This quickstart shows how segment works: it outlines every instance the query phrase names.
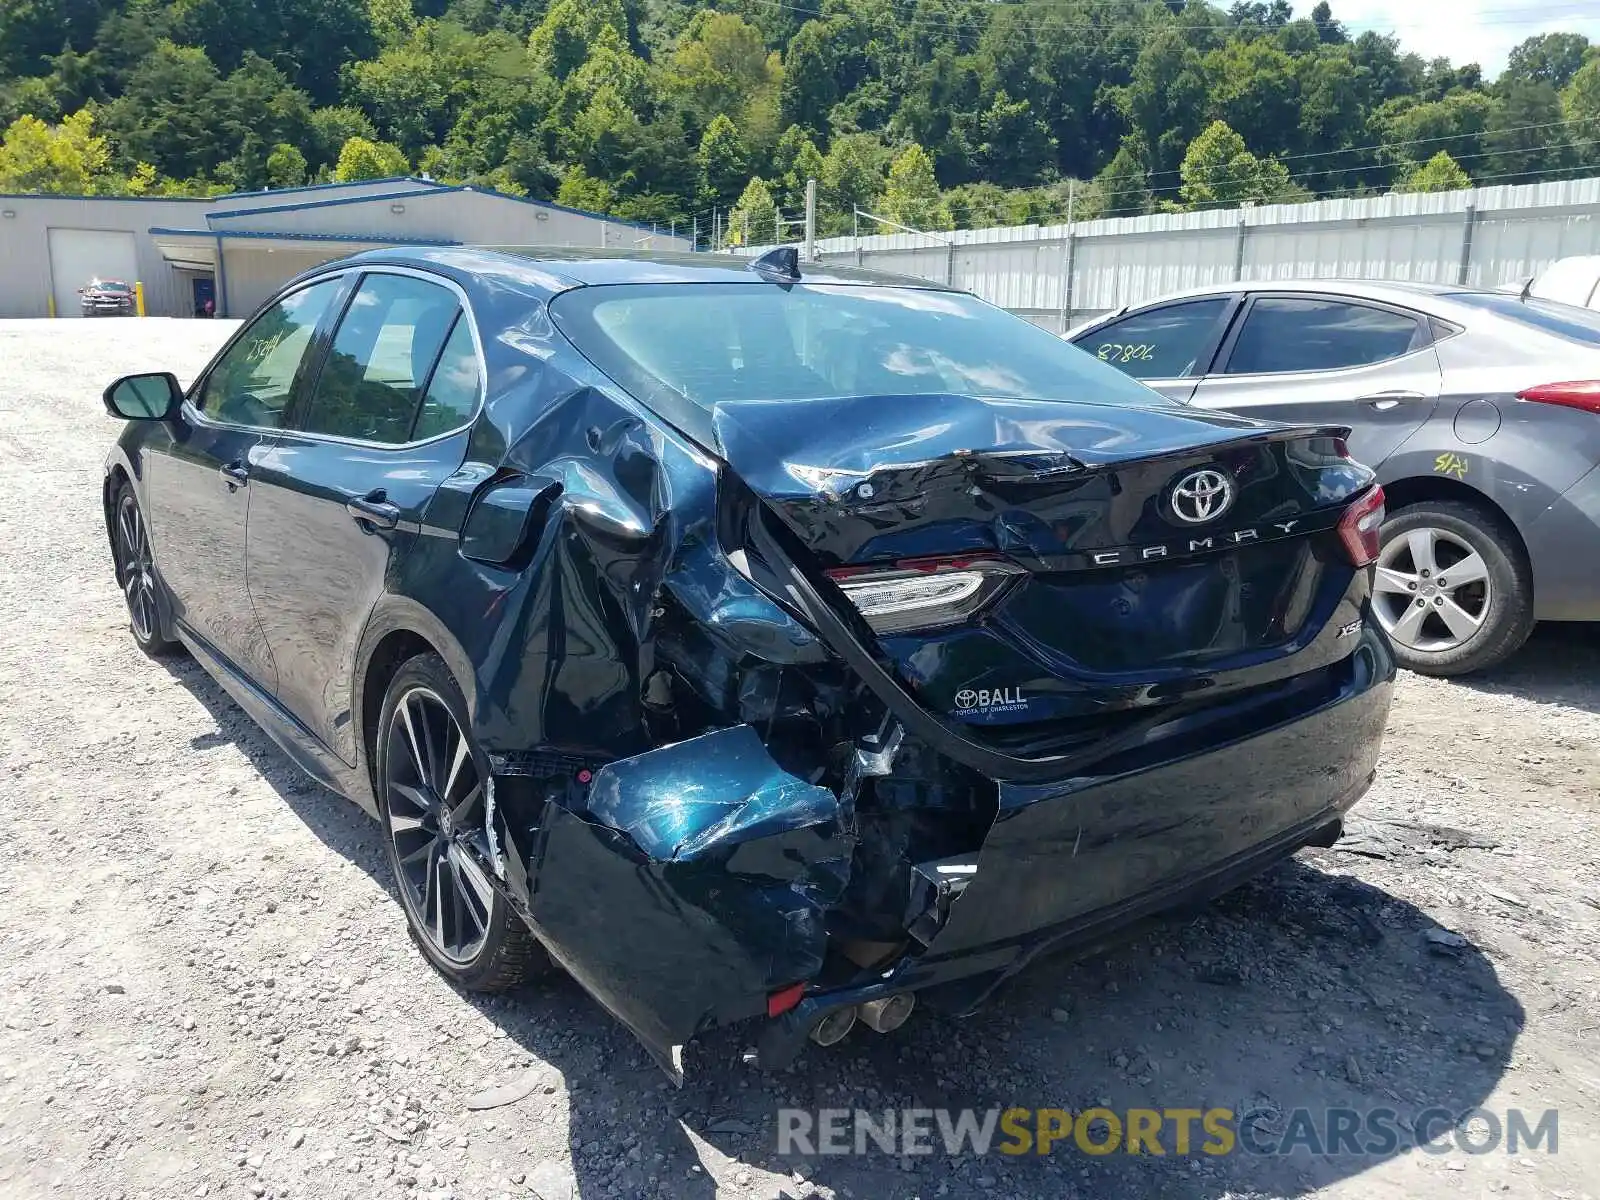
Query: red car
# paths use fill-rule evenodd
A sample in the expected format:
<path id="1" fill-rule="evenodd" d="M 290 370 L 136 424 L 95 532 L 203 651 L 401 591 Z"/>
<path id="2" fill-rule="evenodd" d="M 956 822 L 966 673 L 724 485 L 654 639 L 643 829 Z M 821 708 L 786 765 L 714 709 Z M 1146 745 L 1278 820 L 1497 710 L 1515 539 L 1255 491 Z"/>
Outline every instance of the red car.
<path id="1" fill-rule="evenodd" d="M 92 280 L 86 287 L 80 290 L 82 315 L 86 317 L 99 316 L 132 316 L 135 311 L 134 289 L 128 283 L 117 280 Z"/>

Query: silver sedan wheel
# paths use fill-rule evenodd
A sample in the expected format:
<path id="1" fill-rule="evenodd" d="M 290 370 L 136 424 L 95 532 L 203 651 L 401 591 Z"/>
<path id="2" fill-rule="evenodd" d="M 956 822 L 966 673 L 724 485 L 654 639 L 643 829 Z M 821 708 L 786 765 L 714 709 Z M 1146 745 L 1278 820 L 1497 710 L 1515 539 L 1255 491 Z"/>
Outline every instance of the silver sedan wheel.
<path id="1" fill-rule="evenodd" d="M 1489 616 L 1493 595 L 1487 567 L 1481 555 L 1459 535 L 1438 527 L 1422 527 L 1396 537 L 1381 549 L 1376 568 L 1373 605 L 1381 625 L 1393 640 L 1418 652 L 1437 652 L 1455 649 L 1477 634 Z"/>

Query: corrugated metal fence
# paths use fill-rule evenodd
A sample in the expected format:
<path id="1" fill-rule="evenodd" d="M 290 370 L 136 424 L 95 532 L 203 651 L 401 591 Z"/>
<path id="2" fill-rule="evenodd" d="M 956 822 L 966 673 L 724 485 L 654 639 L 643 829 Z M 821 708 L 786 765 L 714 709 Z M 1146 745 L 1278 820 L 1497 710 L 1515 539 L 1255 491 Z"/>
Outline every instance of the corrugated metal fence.
<path id="1" fill-rule="evenodd" d="M 817 246 L 821 259 L 952 283 L 1056 331 L 1113 308 L 1189 287 L 1240 280 L 1346 277 L 1413 280 L 1492 286 L 1526 278 L 1557 257 L 1600 252 L 1600 178 L 1523 185 L 1089 221 L 1066 225 L 1008 227 L 929 235 L 904 234 L 820 240 Z"/>

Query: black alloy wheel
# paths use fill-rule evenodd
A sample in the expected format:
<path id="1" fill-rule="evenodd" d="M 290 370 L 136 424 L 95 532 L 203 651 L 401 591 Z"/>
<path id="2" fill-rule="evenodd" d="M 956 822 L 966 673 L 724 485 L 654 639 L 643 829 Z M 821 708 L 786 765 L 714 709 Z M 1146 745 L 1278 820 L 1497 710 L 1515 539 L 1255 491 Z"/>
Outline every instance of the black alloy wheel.
<path id="1" fill-rule="evenodd" d="M 492 863 L 483 759 L 464 730 L 464 702 L 443 661 L 431 653 L 411 660 L 399 669 L 388 690 L 376 746 L 380 809 L 388 839 L 388 851 L 410 927 L 425 955 L 446 976 L 469 990 L 496 991 L 513 986 L 532 971 L 543 955 L 538 944 L 499 892 L 487 864 Z"/>
<path id="2" fill-rule="evenodd" d="M 129 614 L 131 632 L 142 651 L 153 657 L 172 653 L 179 646 L 164 635 L 159 584 L 147 529 L 132 489 L 125 482 L 116 493 L 114 502 L 113 539 L 117 581 L 122 590 Z"/>

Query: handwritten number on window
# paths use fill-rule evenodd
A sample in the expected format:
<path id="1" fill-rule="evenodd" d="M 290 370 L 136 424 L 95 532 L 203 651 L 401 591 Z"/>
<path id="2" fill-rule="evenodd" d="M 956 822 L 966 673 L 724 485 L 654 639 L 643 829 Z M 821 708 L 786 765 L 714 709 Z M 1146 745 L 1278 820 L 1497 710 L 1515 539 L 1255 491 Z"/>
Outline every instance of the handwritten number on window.
<path id="1" fill-rule="evenodd" d="M 1149 361 L 1153 359 L 1156 348 L 1153 344 L 1131 344 L 1107 343 L 1099 346 L 1097 350 L 1097 357 L 1103 361 L 1120 364 L 1136 361 Z"/>

